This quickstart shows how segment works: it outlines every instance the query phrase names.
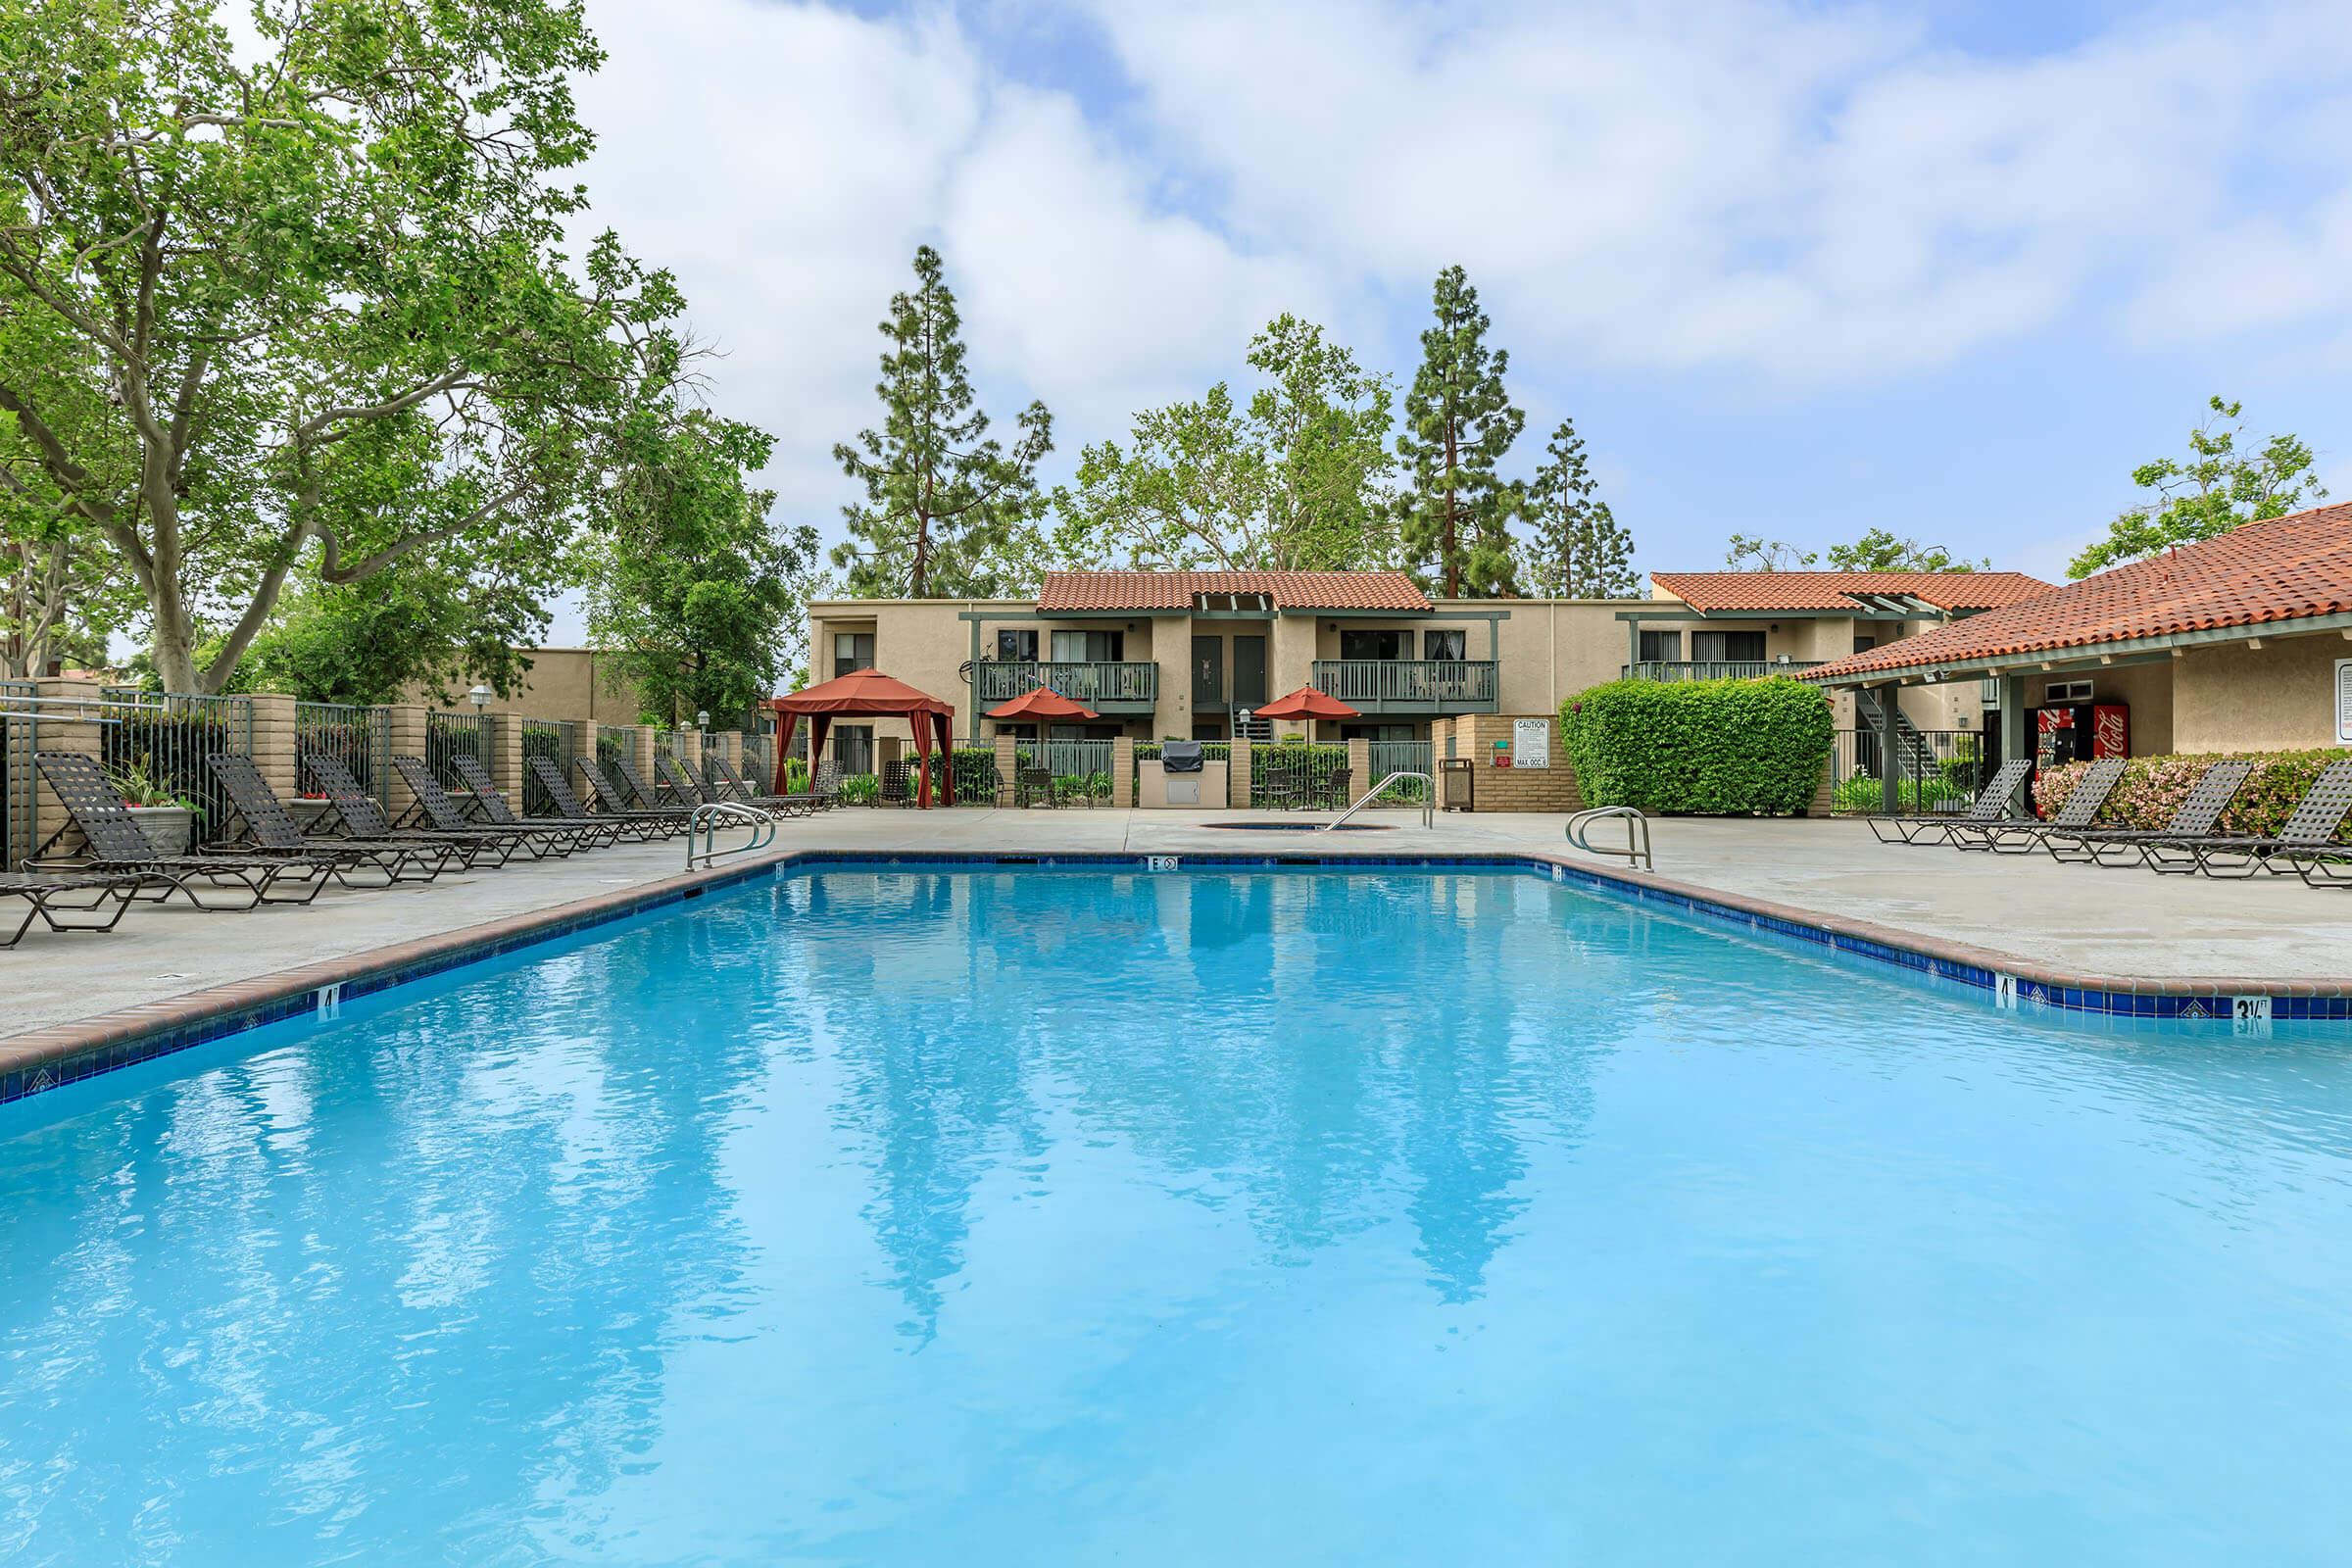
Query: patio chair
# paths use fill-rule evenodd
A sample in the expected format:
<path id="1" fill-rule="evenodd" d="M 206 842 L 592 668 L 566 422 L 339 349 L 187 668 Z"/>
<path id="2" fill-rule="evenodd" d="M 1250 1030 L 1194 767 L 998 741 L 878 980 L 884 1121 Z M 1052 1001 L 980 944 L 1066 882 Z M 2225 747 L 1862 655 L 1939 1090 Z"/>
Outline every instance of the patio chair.
<path id="1" fill-rule="evenodd" d="M 1276 809 L 1294 809 L 1304 804 L 1305 793 L 1303 772 L 1296 767 L 1279 766 L 1266 769 L 1259 782 L 1253 785 L 1251 795 L 1252 805 Z"/>
<path id="2" fill-rule="evenodd" d="M 684 799 L 664 798 L 674 794 L 664 781 L 650 788 L 631 759 L 615 756 L 606 762 L 607 777 L 618 782 L 627 806 L 635 809 L 677 809 L 690 815 L 692 807 L 700 802 L 691 794 Z"/>
<path id="3" fill-rule="evenodd" d="M 614 839 L 627 838 L 640 843 L 671 835 L 677 828 L 672 813 L 590 813 L 552 759 L 542 756 L 525 757 L 524 762 L 555 808 L 554 820 L 602 825 L 610 829 Z"/>
<path id="4" fill-rule="evenodd" d="M 1015 775 L 1015 807 L 1024 808 L 1040 803 L 1052 808 L 1058 806 L 1054 786 L 1054 779 L 1050 768 L 1032 765 L 1017 767 Z"/>
<path id="5" fill-rule="evenodd" d="M 1949 842 L 1955 826 L 1991 823 L 2006 818 L 2011 801 L 2034 766 L 2030 758 L 2005 761 L 1967 810 L 1958 814 L 1926 815 L 1878 812 L 1862 816 L 1882 843 L 1918 845 Z"/>
<path id="6" fill-rule="evenodd" d="M 356 840 L 436 847 L 456 864 L 469 870 L 484 858 L 494 866 L 504 863 L 514 851 L 512 843 L 484 836 L 471 828 L 460 834 L 444 834 L 422 829 L 395 828 L 381 806 L 359 785 L 342 759 L 326 753 L 304 753 L 301 763 L 328 801 L 332 819 L 341 825 L 343 833 Z"/>
<path id="7" fill-rule="evenodd" d="M 324 862 L 335 880 L 347 887 L 382 887 L 405 881 L 429 882 L 459 860 L 452 846 L 414 841 L 304 835 L 250 757 L 217 753 L 207 758 L 209 770 L 230 802 L 229 825 L 235 832 L 202 853 L 223 852 Z M 354 881 L 353 875 L 364 868 L 381 880 Z"/>
<path id="8" fill-rule="evenodd" d="M 552 836 L 566 835 L 571 850 L 609 847 L 618 841 L 619 825 L 563 817 L 525 817 L 515 813 L 475 757 L 460 755 L 451 757 L 450 765 L 473 803 L 480 821 L 496 827 L 545 832 Z"/>
<path id="9" fill-rule="evenodd" d="M 2169 840 L 2199 839 L 2212 834 L 2225 808 L 2251 772 L 2251 761 L 2232 758 L 2208 767 L 2163 829 L 2092 828 L 2053 831 L 2043 836 L 2042 844 L 2057 860 L 2114 868 L 2148 863 L 2153 846 Z M 2181 869 L 2194 871 L 2194 855 L 2181 854 Z"/>
<path id="10" fill-rule="evenodd" d="M 916 764 L 900 760 L 885 764 L 878 782 L 877 799 L 879 804 L 909 808 L 915 804 L 918 777 Z"/>
<path id="11" fill-rule="evenodd" d="M 95 760 L 79 754 L 36 752 L 35 766 L 68 813 L 68 822 L 40 846 L 25 864 L 32 870 L 103 871 L 134 876 L 137 882 L 129 897 L 161 903 L 177 893 L 196 907 L 210 911 L 253 908 L 265 903 L 308 905 L 328 882 L 328 868 L 317 861 L 213 854 L 159 855 L 151 845 Z M 82 842 L 79 853 L 50 854 L 65 847 L 70 834 Z M 232 902 L 209 904 L 199 891 L 224 893 Z"/>
<path id="12" fill-rule="evenodd" d="M 1316 793 L 1318 808 L 1327 810 L 1343 810 L 1351 803 L 1349 797 L 1352 775 L 1350 767 L 1338 767 L 1329 773 Z"/>
<path id="13" fill-rule="evenodd" d="M 813 793 L 775 795 L 756 791 L 725 756 L 714 753 L 706 758 L 707 769 L 714 779 L 712 798 L 771 810 L 775 815 L 807 814 L 816 809 Z"/>
<path id="14" fill-rule="evenodd" d="M 52 931 L 112 931 L 143 880 L 138 874 L 95 869 L 43 874 L 38 872 L 0 873 L 0 898 L 22 902 L 24 913 L 12 930 L 0 919 L 0 950 L 16 946 L 37 917 Z M 89 895 L 88 903 L 68 902 L 69 895 Z"/>
<path id="15" fill-rule="evenodd" d="M 502 846 L 505 851 L 497 863 L 502 864 L 519 850 L 534 859 L 567 856 L 579 846 L 576 832 L 564 828 L 508 827 L 471 821 L 431 773 L 421 758 L 395 755 L 390 761 L 412 794 L 414 805 L 395 825 L 422 824 L 438 835 L 462 840 L 468 837 L 485 846 Z"/>
<path id="16" fill-rule="evenodd" d="M 2047 820 L 2032 817 L 2004 819 L 1989 823 L 1961 823 L 1954 827 L 1947 840 L 1962 851 L 1985 850 L 1995 853 L 2026 853 L 2037 847 L 2045 834 L 2089 828 L 2129 765 L 2124 758 L 2107 758 L 2092 761 L 2056 811 Z"/>
<path id="17" fill-rule="evenodd" d="M 2352 756 L 2333 760 L 2316 780 L 2276 836 L 2227 836 L 2156 840 L 2151 842 L 2149 865 L 2160 872 L 2182 873 L 2191 871 L 2214 877 L 2247 877 L 2262 869 L 2280 875 L 2291 870 L 2312 886 L 2352 886 L 2352 846 L 2336 841 L 2335 834 L 2352 808 Z M 2172 852 L 2185 854 L 2194 864 L 2182 865 Z M 2157 854 L 2166 853 L 2169 858 L 2159 861 Z"/>
<path id="18" fill-rule="evenodd" d="M 615 774 L 607 761 L 584 758 L 579 762 L 581 780 L 592 815 L 665 825 L 662 830 L 667 834 L 685 833 L 690 828 L 691 809 L 675 807 L 638 807 L 630 804 L 628 788 Z"/>

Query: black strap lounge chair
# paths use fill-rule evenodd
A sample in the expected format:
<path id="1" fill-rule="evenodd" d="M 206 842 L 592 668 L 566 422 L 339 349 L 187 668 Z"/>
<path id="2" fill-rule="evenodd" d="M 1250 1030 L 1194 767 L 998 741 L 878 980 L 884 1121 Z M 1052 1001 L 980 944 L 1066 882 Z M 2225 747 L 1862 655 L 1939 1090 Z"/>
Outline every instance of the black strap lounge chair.
<path id="1" fill-rule="evenodd" d="M 691 809 L 699 805 L 708 804 L 710 799 L 701 783 L 692 776 L 674 756 L 659 756 L 654 762 L 659 788 L 666 793 L 668 804 Z"/>
<path id="2" fill-rule="evenodd" d="M 2042 845 L 2060 861 L 2121 867 L 2146 863 L 2152 846 L 2167 840 L 2197 839 L 2212 835 L 2224 810 L 2251 771 L 2251 761 L 2231 758 L 2207 768 L 2163 829 L 2090 828 L 2072 830 L 2054 828 L 2042 837 Z M 2186 869 L 2194 869 L 2194 856 L 2183 855 Z"/>
<path id="3" fill-rule="evenodd" d="M 428 882 L 458 861 L 450 846 L 412 841 L 305 836 L 249 757 L 217 753 L 207 758 L 208 768 L 230 802 L 229 834 L 216 844 L 219 851 L 264 857 L 313 860 L 325 864 L 336 880 L 348 887 L 381 887 L 404 881 Z"/>
<path id="4" fill-rule="evenodd" d="M 884 765 L 878 782 L 877 799 L 881 805 L 910 808 L 916 803 L 918 776 L 916 763 L 894 761 Z"/>
<path id="5" fill-rule="evenodd" d="M 1984 850 L 1996 853 L 2026 853 L 2037 847 L 2042 837 L 2049 832 L 2070 832 L 2089 827 L 2120 780 L 2129 762 L 2121 757 L 2092 760 L 2061 806 L 2046 819 L 2025 817 L 1981 824 L 1971 823 L 1955 825 L 1948 841 L 1963 851 Z"/>
<path id="6" fill-rule="evenodd" d="M 26 864 L 33 869 L 102 870 L 136 875 L 134 898 L 161 903 L 177 894 L 199 908 L 209 910 L 250 909 L 264 903 L 309 905 L 329 880 L 329 868 L 318 861 L 227 855 L 158 855 L 95 760 L 79 754 L 41 752 L 34 755 L 37 769 L 68 813 L 68 823 L 43 843 Z"/>
<path id="7" fill-rule="evenodd" d="M 609 827 L 615 840 L 625 838 L 638 842 L 649 842 L 675 832 L 673 817 L 668 813 L 590 813 L 552 759 L 541 756 L 525 757 L 524 763 L 541 786 L 555 809 L 555 819 Z"/>
<path id="8" fill-rule="evenodd" d="M 408 844 L 439 848 L 456 864 L 469 869 L 479 861 L 502 865 L 512 853 L 513 845 L 469 830 L 460 834 L 442 834 L 427 830 L 395 828 L 381 806 L 358 784 L 344 760 L 328 753 L 304 753 L 301 763 L 329 802 L 331 816 L 349 837 L 364 841 Z"/>
<path id="9" fill-rule="evenodd" d="M 114 928 L 143 881 L 138 874 L 95 870 L 44 874 L 36 872 L 0 873 L 0 899 L 23 905 L 23 915 L 11 928 L 5 917 L 0 917 L 0 950 L 16 946 L 37 917 L 52 931 L 108 931 Z"/>
<path id="10" fill-rule="evenodd" d="M 522 817 L 514 811 L 478 760 L 470 756 L 453 756 L 449 761 L 462 786 L 472 799 L 476 817 L 491 826 L 546 833 L 554 841 L 567 844 L 570 850 L 609 847 L 618 841 L 618 825 L 567 818 Z"/>
<path id="11" fill-rule="evenodd" d="M 716 799 L 770 809 L 782 814 L 805 814 L 816 808 L 813 793 L 775 795 L 759 792 L 750 785 L 727 758 L 713 752 L 706 758 L 706 767 L 713 779 L 712 795 Z"/>
<path id="12" fill-rule="evenodd" d="M 2352 846 L 2336 841 L 2335 834 L 2352 808 L 2352 757 L 2336 759 L 2323 771 L 2276 837 L 2230 836 L 2158 840 L 2150 844 L 2149 864 L 2161 872 L 2195 872 L 2218 877 L 2245 877 L 2265 869 L 2280 874 L 2292 871 L 2313 886 L 2352 886 Z M 2185 854 L 2193 864 L 2179 864 L 2178 855 Z"/>
<path id="13" fill-rule="evenodd" d="M 442 836 L 504 846 L 506 852 L 498 863 L 518 850 L 534 859 L 567 856 L 577 845 L 577 835 L 559 828 L 548 831 L 531 828 L 505 827 L 470 821 L 454 799 L 447 794 L 420 758 L 396 756 L 390 760 L 415 801 L 411 809 L 397 825 L 420 824 Z"/>
<path id="14" fill-rule="evenodd" d="M 1862 817 L 1881 842 L 1909 845 L 1930 845 L 1949 842 L 1955 826 L 1986 824 L 2008 819 L 2012 800 L 2033 769 L 2033 760 L 2022 759 L 2004 762 L 1965 812 L 1944 814 L 1871 813 Z"/>
<path id="15" fill-rule="evenodd" d="M 690 809 L 672 807 L 639 807 L 631 805 L 629 789 L 610 763 L 583 759 L 580 765 L 583 787 L 588 791 L 588 803 L 594 814 L 665 822 L 672 833 L 686 833 L 691 823 Z"/>

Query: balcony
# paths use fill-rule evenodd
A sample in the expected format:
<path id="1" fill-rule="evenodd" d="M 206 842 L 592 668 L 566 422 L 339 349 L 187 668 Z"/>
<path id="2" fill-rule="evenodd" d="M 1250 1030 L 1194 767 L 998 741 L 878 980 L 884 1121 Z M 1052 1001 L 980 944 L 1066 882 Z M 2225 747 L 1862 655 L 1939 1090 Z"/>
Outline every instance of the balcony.
<path id="1" fill-rule="evenodd" d="M 1103 714 L 1151 714 L 1156 706 L 1158 666 L 1153 662 L 981 662 L 972 666 L 974 692 L 982 710 L 1005 703 L 1041 685 Z"/>
<path id="2" fill-rule="evenodd" d="M 1819 667 L 1825 661 L 1774 661 L 1643 662 L 1621 666 L 1621 678 L 1665 682 L 1728 679 L 1754 679 L 1772 676 L 1790 676 Z"/>
<path id="3" fill-rule="evenodd" d="M 1489 661 L 1343 660 L 1313 662 L 1311 678 L 1315 688 L 1346 703 L 1367 715 L 1428 714 L 1498 711 L 1498 664 Z"/>

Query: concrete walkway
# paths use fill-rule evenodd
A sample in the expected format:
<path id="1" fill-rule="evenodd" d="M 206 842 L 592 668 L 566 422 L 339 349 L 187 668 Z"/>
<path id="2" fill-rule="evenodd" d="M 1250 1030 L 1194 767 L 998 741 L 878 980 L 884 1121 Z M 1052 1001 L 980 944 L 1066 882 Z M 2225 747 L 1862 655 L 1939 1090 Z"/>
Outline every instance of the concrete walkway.
<path id="1" fill-rule="evenodd" d="M 2081 972 L 2148 979 L 2233 975 L 2288 980 L 2352 981 L 2352 891 L 2308 888 L 2290 877 L 2223 882 L 2061 865 L 2046 858 L 1880 846 L 1859 822 L 1663 819 L 1653 825 L 1659 873 L 1713 889 L 1862 920 Z M 109 936 L 34 934 L 0 956 L 0 1037 L 555 906 L 676 875 L 685 852 L 679 843 L 616 848 L 562 860 L 442 878 L 437 884 L 368 892 L 330 891 L 309 908 L 212 914 L 141 905 Z M 1206 825 L 1219 820 L 1314 820 L 1303 816 L 1069 809 L 904 811 L 847 808 L 782 826 L 778 847 L 1035 852 L 1403 854 L 1560 849 L 1564 818 L 1554 815 L 1443 815 L 1425 832 L 1417 812 L 1365 813 L 1387 831 L 1333 834 L 1233 831 Z"/>

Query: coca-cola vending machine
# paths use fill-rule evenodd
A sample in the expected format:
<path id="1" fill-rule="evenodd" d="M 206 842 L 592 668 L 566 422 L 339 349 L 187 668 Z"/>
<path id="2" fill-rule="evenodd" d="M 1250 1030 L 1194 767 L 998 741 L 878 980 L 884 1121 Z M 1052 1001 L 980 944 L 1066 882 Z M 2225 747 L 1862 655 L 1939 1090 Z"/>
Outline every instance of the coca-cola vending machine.
<path id="1" fill-rule="evenodd" d="M 2129 756 L 2129 705 L 2085 701 L 2043 705 L 2034 710 L 2036 770 L 2075 761 Z"/>

